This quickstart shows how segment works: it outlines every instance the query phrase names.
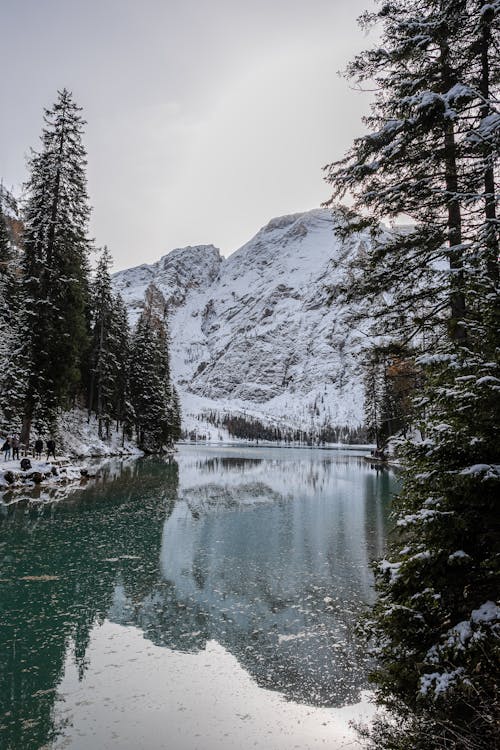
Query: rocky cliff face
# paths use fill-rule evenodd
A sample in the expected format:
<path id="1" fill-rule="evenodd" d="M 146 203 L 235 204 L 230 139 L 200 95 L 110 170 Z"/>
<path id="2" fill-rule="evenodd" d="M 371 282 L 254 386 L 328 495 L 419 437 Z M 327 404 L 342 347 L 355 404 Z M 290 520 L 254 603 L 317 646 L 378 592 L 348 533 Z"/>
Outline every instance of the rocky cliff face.
<path id="1" fill-rule="evenodd" d="M 211 429 L 199 421 L 208 413 L 240 415 L 272 425 L 316 432 L 327 426 L 358 428 L 363 420 L 363 399 L 359 364 L 355 356 L 360 333 L 349 329 L 345 320 L 346 310 L 334 300 L 328 305 L 329 290 L 369 240 L 362 234 L 342 243 L 336 235 L 336 220 L 329 211 L 320 209 L 273 219 L 254 238 L 225 260 L 212 245 L 175 249 L 155 264 L 141 266 L 118 273 L 114 278 L 115 289 L 121 292 L 129 308 L 131 323 L 137 319 L 147 286 L 153 281 L 164 295 L 170 311 L 172 365 L 173 377 L 180 391 L 186 429 Z"/>

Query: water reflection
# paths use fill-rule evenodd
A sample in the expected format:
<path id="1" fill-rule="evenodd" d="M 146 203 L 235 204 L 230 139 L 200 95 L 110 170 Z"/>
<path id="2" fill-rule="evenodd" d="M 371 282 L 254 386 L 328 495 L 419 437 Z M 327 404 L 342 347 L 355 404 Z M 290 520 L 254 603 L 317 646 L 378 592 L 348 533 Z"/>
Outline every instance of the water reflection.
<path id="1" fill-rule="evenodd" d="M 86 669 L 85 657 L 90 632 L 95 623 L 104 621 L 118 580 L 123 580 L 129 599 L 141 602 L 157 581 L 162 525 L 174 502 L 178 481 L 177 465 L 143 467 L 137 464 L 106 471 L 98 484 L 85 490 L 73 491 L 68 504 L 11 508 L 0 530 L 0 642 L 0 746 L 21 749 L 39 748 L 54 736 L 52 709 L 58 684 L 61 679 L 67 649 L 72 649 L 81 677 Z"/>
<path id="2" fill-rule="evenodd" d="M 64 729 L 55 718 L 53 708 L 67 653 L 71 651 L 81 679 L 85 677 L 87 649 L 92 628 L 106 620 L 139 627 L 151 642 L 177 651 L 197 652 L 210 640 L 222 644 L 261 685 L 283 692 L 288 698 L 316 705 L 339 705 L 356 701 L 365 682 L 365 668 L 354 638 L 353 625 L 359 611 L 372 596 L 369 561 L 382 552 L 386 533 L 386 507 L 392 480 L 387 473 L 376 473 L 351 456 L 300 451 L 202 451 L 185 447 L 173 464 L 152 460 L 112 464 L 93 487 L 73 492 L 67 503 L 10 506 L 0 527 L 0 641 L 0 743 L 7 748 L 38 748 Z"/>
<path id="3" fill-rule="evenodd" d="M 383 550 L 385 535 L 384 497 L 389 490 L 387 476 L 376 476 L 353 457 L 319 453 L 317 459 L 306 452 L 284 450 L 265 460 L 228 455 L 201 461 L 198 455 L 184 456 L 181 465 L 179 499 L 164 526 L 160 566 L 166 582 L 154 595 L 166 603 L 161 615 L 157 606 L 141 613 L 159 641 L 176 648 L 178 624 L 171 631 L 169 605 L 180 609 L 186 648 L 202 648 L 207 640 L 215 639 L 233 653 L 260 685 L 282 691 L 288 698 L 312 704 L 338 706 L 359 700 L 360 689 L 365 686 L 366 665 L 358 650 L 353 627 L 359 612 L 372 597 L 370 561 Z"/>

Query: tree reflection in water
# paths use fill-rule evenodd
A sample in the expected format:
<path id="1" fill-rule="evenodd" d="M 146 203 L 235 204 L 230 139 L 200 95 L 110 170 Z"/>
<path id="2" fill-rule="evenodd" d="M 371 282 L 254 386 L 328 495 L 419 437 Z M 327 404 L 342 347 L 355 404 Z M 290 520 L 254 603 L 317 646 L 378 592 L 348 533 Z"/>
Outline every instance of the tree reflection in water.
<path id="1" fill-rule="evenodd" d="M 82 680 L 85 674 L 87 649 L 92 628 L 106 620 L 139 627 L 153 643 L 179 651 L 199 651 L 211 639 L 221 643 L 261 685 L 281 692 L 290 699 L 317 705 L 341 705 L 357 701 L 365 682 L 366 666 L 353 633 L 357 615 L 372 597 L 369 561 L 382 552 L 386 534 L 386 506 L 391 481 L 387 474 L 376 474 L 351 456 L 309 454 L 305 451 L 229 451 L 220 455 L 209 450 L 182 448 L 176 463 L 151 459 L 113 464 L 95 485 L 72 493 L 67 502 L 15 508 L 11 506 L 0 526 L 1 579 L 0 584 L 0 743 L 7 748 L 28 750 L 43 746 L 64 728 L 55 724 L 53 708 L 67 653 L 72 653 Z"/>

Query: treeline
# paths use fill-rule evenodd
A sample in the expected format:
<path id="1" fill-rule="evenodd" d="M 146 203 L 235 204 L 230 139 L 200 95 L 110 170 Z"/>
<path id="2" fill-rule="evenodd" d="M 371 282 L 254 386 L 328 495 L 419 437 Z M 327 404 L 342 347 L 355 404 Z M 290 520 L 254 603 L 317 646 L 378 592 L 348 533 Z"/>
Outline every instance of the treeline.
<path id="1" fill-rule="evenodd" d="M 208 411 L 203 414 L 204 419 L 215 426 L 225 428 L 231 437 L 246 440 L 280 442 L 307 445 L 323 445 L 329 443 L 361 443 L 366 441 L 366 431 L 363 427 L 353 428 L 346 426 L 332 426 L 326 425 L 317 429 L 307 430 L 296 428 L 287 428 L 264 423 L 255 417 L 227 414 L 220 414 L 214 411 Z"/>
<path id="2" fill-rule="evenodd" d="M 82 140 L 85 122 L 69 91 L 62 90 L 52 108 L 45 111 L 40 151 L 32 151 L 22 211 L 22 232 L 19 244 L 13 241 L 12 222 L 6 220 L 2 199 L 0 203 L 0 428 L 5 432 L 20 432 L 22 444 L 28 445 L 33 431 L 38 435 L 56 432 L 58 413 L 78 406 L 97 416 L 100 437 L 108 437 L 112 426 L 122 430 L 124 437 L 135 437 L 139 446 L 148 451 L 156 451 L 179 437 L 180 417 L 178 399 L 170 378 L 167 314 L 164 301 L 157 289 L 149 289 L 139 321 L 133 330 L 129 328 L 125 306 L 120 296 L 113 294 L 110 273 L 111 257 L 106 248 L 102 251 L 94 274 L 90 269 L 90 253 L 93 247 L 88 235 L 89 208 L 86 175 L 86 154 Z"/>
<path id="3" fill-rule="evenodd" d="M 422 368 L 415 362 L 415 354 L 410 352 L 408 348 L 402 348 L 395 342 L 383 345 L 376 346 L 366 351 L 363 366 L 364 404 L 365 425 L 367 436 L 379 448 L 384 447 L 392 436 L 400 436 L 405 438 L 417 420 L 413 402 L 414 397 L 423 383 Z"/>
<path id="4" fill-rule="evenodd" d="M 356 139 L 344 158 L 326 167 L 326 176 L 334 191 L 330 205 L 348 192 L 354 202 L 352 210 L 336 209 L 344 218 L 338 228 L 345 233 L 370 229 L 373 240 L 336 293 L 356 302 L 359 316 L 372 320 L 372 348 L 366 351 L 366 398 L 372 433 L 382 441 L 392 429 L 410 433 L 404 447 L 406 467 L 402 490 L 393 505 L 396 531 L 391 537 L 387 558 L 375 566 L 379 597 L 365 625 L 376 662 L 372 677 L 379 705 L 386 709 L 366 732 L 367 747 L 376 750 L 492 750 L 500 747 L 500 703 L 498 694 L 500 617 L 500 529 L 498 507 L 500 484 L 500 334 L 498 179 L 500 140 L 500 4 L 487 0 L 390 0 L 362 17 L 364 28 L 377 25 L 379 42 L 353 60 L 346 73 L 355 86 L 377 91 L 365 122 L 368 133 Z M 412 224 L 404 230 L 381 230 L 381 221 L 406 216 Z"/>

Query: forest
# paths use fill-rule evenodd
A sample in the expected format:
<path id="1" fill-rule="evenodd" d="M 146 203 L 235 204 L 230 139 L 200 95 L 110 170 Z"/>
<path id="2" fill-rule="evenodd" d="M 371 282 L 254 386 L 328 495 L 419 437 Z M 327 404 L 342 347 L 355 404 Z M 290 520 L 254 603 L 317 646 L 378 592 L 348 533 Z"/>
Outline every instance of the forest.
<path id="1" fill-rule="evenodd" d="M 90 256 L 97 251 L 87 233 L 90 210 L 86 184 L 86 153 L 83 143 L 84 119 L 70 92 L 63 88 L 52 108 L 45 111 L 40 151 L 32 151 L 20 222 L 14 222 L 5 215 L 1 204 L 10 202 L 7 192 L 3 189 L 0 204 L 0 433 L 5 434 L 19 433 L 22 447 L 28 448 L 35 436 L 57 434 L 57 418 L 62 410 L 81 408 L 97 419 L 99 437 L 108 437 L 112 426 L 128 438 L 134 437 L 138 446 L 148 452 L 157 452 L 176 440 L 180 432 L 180 413 L 178 397 L 170 378 L 168 318 L 165 302 L 154 287 L 148 290 L 140 319 L 134 330 L 130 331 L 123 299 L 113 293 L 110 273 L 112 258 L 106 247 L 100 251 L 95 269 L 91 270 Z"/>

